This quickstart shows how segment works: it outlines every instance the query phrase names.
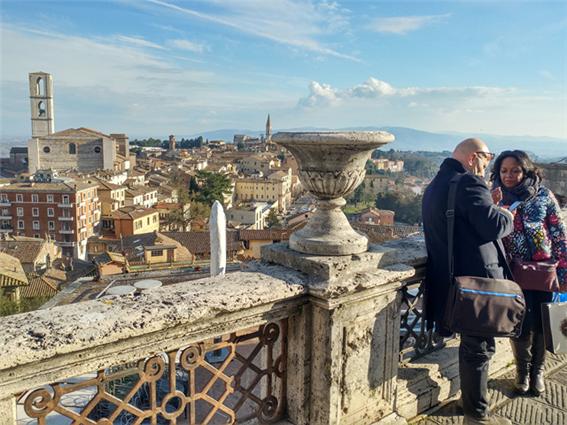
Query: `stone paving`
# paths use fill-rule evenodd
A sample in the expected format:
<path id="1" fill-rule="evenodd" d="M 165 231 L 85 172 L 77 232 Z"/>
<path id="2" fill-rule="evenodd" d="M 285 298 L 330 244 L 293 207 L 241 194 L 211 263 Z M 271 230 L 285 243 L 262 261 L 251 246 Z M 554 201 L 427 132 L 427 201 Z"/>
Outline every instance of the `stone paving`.
<path id="1" fill-rule="evenodd" d="M 549 354 L 546 363 L 546 390 L 539 398 L 532 395 L 524 396 L 515 395 L 513 389 L 514 370 L 511 368 L 501 375 L 489 381 L 489 396 L 493 414 L 508 418 L 516 425 L 567 425 L 567 355 L 556 356 Z M 441 408 L 426 415 L 422 415 L 409 423 L 413 425 L 455 425 L 462 424 L 463 419 L 458 400 L 454 400 L 444 404 Z"/>

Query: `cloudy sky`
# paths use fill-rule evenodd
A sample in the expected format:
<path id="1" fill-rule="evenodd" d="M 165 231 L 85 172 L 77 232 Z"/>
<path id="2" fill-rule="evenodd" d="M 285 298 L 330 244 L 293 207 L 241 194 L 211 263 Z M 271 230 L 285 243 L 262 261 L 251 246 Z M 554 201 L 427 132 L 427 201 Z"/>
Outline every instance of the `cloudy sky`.
<path id="1" fill-rule="evenodd" d="M 176 0 L 58 1 L 0 0 L 1 16 L 0 137 L 30 135 L 27 73 L 41 70 L 54 75 L 56 130 L 84 126 L 107 132 L 126 132 L 132 137 L 182 135 L 223 128 L 262 129 L 268 112 L 275 128 L 371 126 L 405 126 L 424 130 L 567 137 L 567 1 L 408 1 L 400 0 L 378 1 L 212 0 L 180 1 Z"/>

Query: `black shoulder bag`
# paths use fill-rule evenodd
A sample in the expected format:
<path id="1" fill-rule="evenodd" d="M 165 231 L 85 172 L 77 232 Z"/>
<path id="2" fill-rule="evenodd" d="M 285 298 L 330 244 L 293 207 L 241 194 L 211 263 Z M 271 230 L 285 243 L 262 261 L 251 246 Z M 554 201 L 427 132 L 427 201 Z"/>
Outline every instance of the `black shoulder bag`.
<path id="1" fill-rule="evenodd" d="M 491 337 L 516 337 L 520 334 L 525 311 L 525 300 L 521 289 L 517 283 L 506 279 L 499 279 L 470 276 L 454 276 L 454 235 L 456 195 L 457 187 L 462 175 L 458 175 L 450 181 L 447 210 L 446 215 L 447 221 L 449 273 L 450 284 L 444 320 L 447 327 L 453 332 L 472 336 Z M 503 262 L 505 271 L 512 277 L 499 241 L 495 241 L 495 245 Z"/>

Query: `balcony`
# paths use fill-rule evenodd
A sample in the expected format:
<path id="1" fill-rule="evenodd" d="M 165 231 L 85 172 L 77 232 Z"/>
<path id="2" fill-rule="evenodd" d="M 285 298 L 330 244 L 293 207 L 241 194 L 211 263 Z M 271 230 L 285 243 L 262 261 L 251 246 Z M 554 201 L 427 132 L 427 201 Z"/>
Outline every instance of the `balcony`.
<path id="1" fill-rule="evenodd" d="M 10 207 L 12 205 L 10 201 L 6 200 L 0 200 L 0 207 Z"/>
<path id="2" fill-rule="evenodd" d="M 73 208 L 74 206 L 74 204 L 72 203 L 59 203 L 57 204 L 59 208 Z"/>
<path id="3" fill-rule="evenodd" d="M 11 220 L 12 218 L 12 216 L 10 215 L 0 215 L 0 220 Z"/>
<path id="4" fill-rule="evenodd" d="M 61 247 L 74 247 L 76 246 L 76 242 L 70 241 L 56 241 L 56 244 Z"/>
<path id="5" fill-rule="evenodd" d="M 74 229 L 60 229 L 59 232 L 61 234 L 73 234 L 75 233 Z"/>
<path id="6" fill-rule="evenodd" d="M 68 216 L 70 217 L 63 216 L 59 216 L 58 219 L 60 221 L 74 221 L 74 217 Z"/>
<path id="7" fill-rule="evenodd" d="M 0 416 L 5 424 L 27 423 L 30 417 L 37 423 L 88 423 L 109 425 L 119 417 L 130 423 L 172 423 L 195 424 L 232 423 L 263 424 L 284 420 L 293 425 L 362 425 L 404 422 L 456 395 L 458 388 L 458 339 L 444 340 L 424 326 L 422 305 L 426 255 L 423 239 L 413 237 L 371 246 L 368 251 L 350 255 L 302 254 L 281 243 L 262 246 L 262 260 L 244 264 L 242 269 L 228 275 L 173 284 L 134 295 L 108 297 L 6 317 L 0 330 Z M 505 369 L 512 359 L 507 340 L 500 341 L 491 372 Z M 130 272 L 119 279 L 140 279 Z"/>

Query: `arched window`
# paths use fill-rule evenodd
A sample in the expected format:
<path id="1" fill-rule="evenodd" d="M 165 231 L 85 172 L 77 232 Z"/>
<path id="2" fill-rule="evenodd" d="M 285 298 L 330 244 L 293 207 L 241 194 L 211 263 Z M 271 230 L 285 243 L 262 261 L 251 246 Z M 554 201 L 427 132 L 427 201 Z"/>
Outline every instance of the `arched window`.
<path id="1" fill-rule="evenodd" d="M 74 143 L 70 143 L 69 146 L 69 154 L 76 154 L 76 145 Z"/>
<path id="2" fill-rule="evenodd" d="M 46 114 L 45 106 L 43 101 L 40 101 L 38 104 L 38 116 L 40 117 L 44 117 Z"/>
<path id="3" fill-rule="evenodd" d="M 37 95 L 40 96 L 44 96 L 45 94 L 44 86 L 44 82 L 42 78 L 40 77 L 38 77 L 36 83 Z"/>

